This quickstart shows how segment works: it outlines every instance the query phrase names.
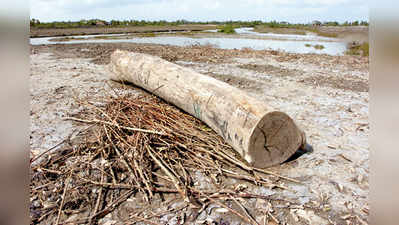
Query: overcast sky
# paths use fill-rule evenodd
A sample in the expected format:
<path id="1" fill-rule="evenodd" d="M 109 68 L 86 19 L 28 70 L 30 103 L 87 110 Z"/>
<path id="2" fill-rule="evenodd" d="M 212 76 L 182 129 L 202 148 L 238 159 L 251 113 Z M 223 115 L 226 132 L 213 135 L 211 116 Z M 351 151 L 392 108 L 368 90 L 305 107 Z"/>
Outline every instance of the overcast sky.
<path id="1" fill-rule="evenodd" d="M 368 5 L 367 0 L 30 0 L 30 17 L 38 19 L 43 22 L 56 21 L 75 21 L 83 19 L 91 19 L 95 18 L 107 20 L 115 19 L 122 20 L 126 19 L 145 20 L 173 20 L 184 19 L 194 21 L 207 21 L 216 20 L 220 21 L 231 20 L 258 20 L 269 21 L 273 20 L 306 23 L 313 20 L 328 21 L 338 21 L 340 22 L 358 20 L 368 20 Z"/>

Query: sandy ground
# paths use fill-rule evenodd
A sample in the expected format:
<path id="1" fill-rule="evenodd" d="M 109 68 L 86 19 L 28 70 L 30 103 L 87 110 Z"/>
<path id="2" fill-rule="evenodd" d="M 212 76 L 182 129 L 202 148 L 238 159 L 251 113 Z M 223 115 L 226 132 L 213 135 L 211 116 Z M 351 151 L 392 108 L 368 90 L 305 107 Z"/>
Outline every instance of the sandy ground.
<path id="1" fill-rule="evenodd" d="M 69 121 L 62 120 L 63 116 L 75 114 L 82 110 L 76 103 L 76 98 L 90 96 L 94 101 L 111 94 L 111 87 L 118 92 L 125 92 L 137 93 L 142 91 L 133 87 L 127 90 L 120 88 L 120 84 L 108 80 L 106 64 L 113 49 L 119 48 L 152 54 L 224 81 L 244 90 L 273 107 L 289 114 L 307 134 L 308 140 L 315 150 L 312 154 L 306 154 L 296 160 L 269 169 L 282 175 L 300 180 L 304 184 L 297 184 L 281 180 L 275 181 L 286 189 L 256 186 L 245 183 L 249 189 L 256 193 L 283 199 L 280 203 L 273 205 L 273 214 L 281 224 L 366 224 L 369 212 L 369 124 L 368 120 L 369 108 L 368 82 L 369 78 L 368 59 L 355 56 L 302 55 L 269 51 L 221 50 L 202 47 L 189 48 L 153 45 L 116 44 L 88 45 L 81 45 L 32 46 L 30 83 L 31 103 L 30 115 L 31 119 L 31 154 L 36 155 L 54 146 L 85 128 Z M 235 221 L 224 212 L 208 210 L 200 214 L 194 223 L 199 224 L 207 219 L 227 224 L 241 224 L 241 221 Z M 265 200 L 248 201 L 246 206 L 259 222 L 263 223 L 263 210 L 270 206 Z M 179 215 L 172 214 L 159 218 L 161 224 L 175 224 Z M 117 213 L 108 215 L 99 223 L 106 224 L 118 224 Z M 209 181 L 203 180 L 204 185 L 208 185 Z M 180 206 L 178 201 L 174 207 Z M 128 202 L 124 207 L 130 207 Z M 130 202 L 138 200 L 132 198 Z"/>

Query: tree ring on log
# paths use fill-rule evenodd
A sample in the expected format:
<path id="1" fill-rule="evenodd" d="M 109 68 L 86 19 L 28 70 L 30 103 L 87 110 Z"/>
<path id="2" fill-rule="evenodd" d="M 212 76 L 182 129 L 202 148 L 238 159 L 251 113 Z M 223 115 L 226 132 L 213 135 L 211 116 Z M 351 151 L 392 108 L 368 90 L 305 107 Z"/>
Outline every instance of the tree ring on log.
<path id="1" fill-rule="evenodd" d="M 282 112 L 275 111 L 268 113 L 261 118 L 255 127 L 249 140 L 248 153 L 245 158 L 253 167 L 263 168 L 279 164 L 285 161 L 301 147 L 305 141 L 303 132 L 299 129 L 293 120 L 286 114 Z"/>

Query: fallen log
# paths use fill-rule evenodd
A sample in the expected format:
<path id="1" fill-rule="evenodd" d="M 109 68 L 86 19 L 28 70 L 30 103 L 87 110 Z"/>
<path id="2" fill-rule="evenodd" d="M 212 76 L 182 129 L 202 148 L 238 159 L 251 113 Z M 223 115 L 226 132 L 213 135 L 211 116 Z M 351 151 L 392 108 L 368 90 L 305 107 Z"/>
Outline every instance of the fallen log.
<path id="1" fill-rule="evenodd" d="M 190 69 L 168 62 L 158 57 L 137 53 L 117 50 L 111 55 L 110 70 L 110 79 L 130 82 L 162 98 L 201 120 L 223 137 L 250 165 L 260 168 L 264 168 L 284 162 L 300 148 L 306 145 L 305 135 L 288 115 L 274 109 L 263 102 L 249 96 L 245 92 L 226 83 L 198 73 Z"/>

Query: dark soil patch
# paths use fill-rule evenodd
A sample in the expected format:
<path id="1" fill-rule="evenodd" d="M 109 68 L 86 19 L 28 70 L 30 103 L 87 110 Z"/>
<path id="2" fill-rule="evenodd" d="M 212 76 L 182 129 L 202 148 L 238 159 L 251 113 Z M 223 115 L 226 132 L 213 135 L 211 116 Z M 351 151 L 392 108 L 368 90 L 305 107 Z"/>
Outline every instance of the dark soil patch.
<path id="1" fill-rule="evenodd" d="M 253 70 L 262 73 L 271 74 L 269 75 L 286 76 L 293 76 L 300 75 L 304 72 L 303 71 L 297 70 L 293 70 L 285 68 L 273 66 L 274 65 L 266 65 L 248 64 L 243 64 L 245 65 L 240 65 L 237 67 L 244 69 Z"/>
<path id="2" fill-rule="evenodd" d="M 231 75 L 223 75 L 210 72 L 206 73 L 204 73 L 216 79 L 220 80 L 229 84 L 236 87 L 243 89 L 249 89 L 253 90 L 258 89 L 261 87 L 261 84 L 257 81 L 252 80 L 244 78 Z"/>
<path id="3" fill-rule="evenodd" d="M 358 80 L 351 80 L 343 78 L 330 76 L 329 77 L 319 76 L 313 76 L 302 80 L 300 81 L 310 85 L 315 86 L 329 87 L 337 89 L 346 90 L 357 92 L 368 92 L 369 90 L 369 85 L 366 81 Z"/>
<path id="4" fill-rule="evenodd" d="M 334 68 L 338 65 L 343 65 L 352 69 L 352 70 L 356 70 L 369 71 L 369 57 L 357 56 L 347 55 L 339 56 L 335 56 L 324 54 L 301 54 L 283 53 L 285 54 L 280 53 L 275 59 L 279 62 L 287 62 L 312 64 L 318 66 L 325 68 Z"/>

